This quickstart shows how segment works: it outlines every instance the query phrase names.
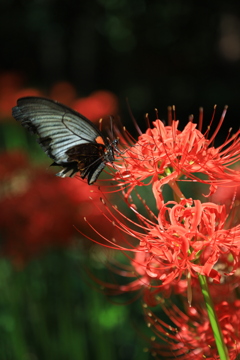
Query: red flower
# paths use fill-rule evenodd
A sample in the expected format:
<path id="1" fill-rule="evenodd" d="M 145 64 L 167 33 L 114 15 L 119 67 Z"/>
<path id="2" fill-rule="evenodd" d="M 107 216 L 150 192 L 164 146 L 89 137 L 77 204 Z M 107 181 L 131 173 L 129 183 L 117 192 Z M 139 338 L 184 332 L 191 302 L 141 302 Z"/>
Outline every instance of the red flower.
<path id="1" fill-rule="evenodd" d="M 134 259 L 132 261 L 132 268 L 127 271 L 122 272 L 122 276 L 126 278 L 134 279 L 127 284 L 118 286 L 121 293 L 126 292 L 141 291 L 142 295 L 143 302 L 149 306 L 153 307 L 158 305 L 158 298 L 159 294 L 165 298 L 168 298 L 172 293 L 177 294 L 186 294 L 187 284 L 186 280 L 177 280 L 173 279 L 170 283 L 166 283 L 159 286 L 159 281 L 151 276 L 146 270 L 148 263 L 148 257 L 145 253 L 140 251 L 135 253 Z M 121 275 L 121 272 L 118 274 Z"/>
<path id="2" fill-rule="evenodd" d="M 150 326 L 157 337 L 161 339 L 161 343 L 159 345 L 154 337 L 152 347 L 152 351 L 166 359 L 173 359 L 178 358 L 183 360 L 188 359 L 199 360 L 204 358 L 217 360 L 219 358 L 209 320 L 206 311 L 199 306 L 195 307 L 187 307 L 185 315 L 178 307 L 171 303 L 167 306 L 161 300 L 161 306 L 173 325 L 169 325 L 158 317 L 144 305 L 144 309 L 149 328 Z M 232 303 L 223 302 L 216 306 L 216 311 L 223 334 L 224 342 L 228 349 L 231 360 L 235 360 L 240 351 L 240 301 L 237 300 Z M 162 345 L 164 341 L 166 345 Z"/>
<path id="3" fill-rule="evenodd" d="M 134 187 L 151 183 L 158 206 L 159 208 L 163 202 L 162 191 L 162 186 L 177 180 L 186 181 L 198 181 L 203 183 L 210 184 L 210 193 L 214 192 L 217 185 L 224 184 L 227 186 L 240 186 L 240 172 L 229 168 L 230 165 L 240 160 L 240 144 L 239 131 L 226 140 L 220 147 L 213 147 L 213 142 L 225 115 L 226 110 L 224 110 L 221 120 L 213 136 L 209 139 L 196 128 L 196 124 L 189 122 L 182 131 L 178 130 L 179 121 L 173 121 L 171 126 L 166 126 L 159 120 L 153 122 L 154 129 L 148 129 L 145 134 L 142 134 L 135 145 L 128 149 L 123 155 L 123 161 L 119 166 L 115 178 L 119 180 L 121 185 L 129 187 L 126 195 L 127 199 Z M 197 173 L 206 175 L 208 179 L 203 180 L 196 176 Z"/>
<path id="4" fill-rule="evenodd" d="M 129 245 L 129 251 L 137 253 L 132 262 L 136 274 L 140 275 L 137 280 L 126 286 L 125 289 L 131 290 L 139 288 L 142 286 L 148 287 L 154 281 L 155 286 L 164 287 L 169 284 L 174 280 L 179 281 L 184 277 L 189 277 L 189 275 L 196 277 L 200 274 L 205 275 L 219 282 L 222 274 L 217 268 L 218 261 L 222 260 L 223 254 L 226 259 L 229 255 L 231 259 L 231 267 L 225 268 L 226 271 L 225 275 L 232 275 L 238 268 L 239 264 L 240 242 L 240 225 L 229 229 L 224 229 L 226 216 L 225 207 L 211 203 L 207 203 L 201 204 L 200 200 L 182 200 L 179 204 L 175 202 L 166 203 L 159 212 L 157 225 L 138 213 L 139 220 L 144 224 L 142 225 L 130 221 L 131 227 L 114 216 L 113 220 L 121 231 L 131 238 L 128 243 L 133 244 L 136 238 L 140 243 L 134 247 Z M 113 246 L 117 247 L 116 243 L 112 243 Z M 135 229 L 139 227 L 139 231 Z M 120 249 L 125 250 L 121 246 Z"/>

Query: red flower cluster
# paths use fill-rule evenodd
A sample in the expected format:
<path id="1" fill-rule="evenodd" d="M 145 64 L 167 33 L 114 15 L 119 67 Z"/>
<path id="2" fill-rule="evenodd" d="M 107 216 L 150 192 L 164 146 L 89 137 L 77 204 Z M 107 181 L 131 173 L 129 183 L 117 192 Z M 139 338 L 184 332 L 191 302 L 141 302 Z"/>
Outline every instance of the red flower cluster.
<path id="1" fill-rule="evenodd" d="M 135 216 L 135 220 L 130 219 L 115 207 L 103 202 L 108 210 L 108 218 L 125 237 L 126 243 L 124 247 L 120 242 L 109 240 L 109 246 L 130 253 L 131 269 L 124 264 L 121 271 L 118 263 L 115 273 L 130 279 L 127 284 L 118 286 L 121 292 L 141 290 L 149 323 L 160 338 L 168 343 L 168 350 L 161 345 L 154 347 L 162 357 L 171 359 L 180 358 L 201 359 L 205 357 L 219 360 L 210 323 L 205 313 L 200 309 L 195 311 L 195 318 L 190 317 L 194 312 L 194 307 L 190 308 L 189 316 L 183 314 L 175 307 L 173 312 L 166 304 L 165 311 L 179 330 L 171 333 L 170 328 L 147 308 L 161 305 L 162 297 L 168 297 L 173 294 L 180 294 L 191 304 L 198 303 L 203 300 L 198 280 L 203 275 L 207 280 L 217 306 L 217 313 L 224 336 L 224 341 L 230 351 L 230 358 L 234 359 L 240 351 L 239 306 L 235 290 L 239 288 L 240 258 L 240 223 L 232 210 L 237 208 L 234 203 L 237 197 L 240 180 L 240 170 L 229 167 L 240 160 L 240 131 L 226 138 L 222 145 L 215 147 L 214 141 L 221 126 L 226 113 L 224 109 L 221 119 L 213 135 L 209 138 L 209 128 L 205 134 L 197 129 L 197 125 L 190 121 L 181 132 L 178 128 L 179 122 L 174 121 L 166 127 L 160 120 L 153 121 L 153 129 L 148 129 L 145 134 L 141 134 L 137 142 L 121 154 L 114 177 L 123 193 L 126 203 Z M 187 197 L 183 193 L 192 189 L 185 186 L 191 183 L 208 184 L 210 190 L 205 203 L 195 197 L 195 193 Z M 226 189 L 230 197 L 227 208 L 223 202 L 211 201 L 220 188 Z M 174 199 L 166 201 L 163 192 L 167 184 L 172 190 Z M 150 189 L 150 193 L 156 204 L 156 209 L 152 208 L 149 195 L 144 198 L 144 187 Z"/>
<path id="2" fill-rule="evenodd" d="M 228 214 L 225 206 L 210 202 L 203 203 L 199 200 L 185 197 L 179 185 L 183 186 L 184 181 L 203 182 L 210 185 L 212 194 L 221 185 L 234 188 L 240 185 L 240 171 L 229 168 L 229 165 L 240 159 L 240 142 L 239 131 L 230 138 L 226 140 L 224 144 L 216 148 L 212 144 L 217 132 L 209 140 L 196 128 L 196 124 L 189 122 L 183 131 L 178 130 L 178 121 L 173 121 L 172 126 L 165 126 L 159 119 L 153 123 L 154 128 L 141 135 L 135 145 L 122 154 L 122 162 L 117 165 L 118 171 L 114 174 L 124 192 L 126 201 L 137 217 L 137 222 L 127 222 L 127 218 L 118 212 L 122 217 L 113 216 L 112 220 L 117 224 L 119 229 L 131 238 L 130 243 L 138 241 L 138 245 L 134 248 L 127 248 L 137 255 L 131 262 L 139 277 L 138 282 L 139 286 L 151 284 L 151 280 L 158 281 L 158 286 L 163 288 L 174 280 L 179 280 L 183 278 L 196 277 L 200 274 L 210 277 L 214 281 L 219 282 L 223 273 L 216 268 L 218 263 L 223 257 L 231 259 L 231 265 L 225 275 L 232 275 L 239 267 L 240 241 L 240 224 L 227 227 Z M 157 216 L 145 205 L 149 217 L 144 216 L 137 210 L 136 205 L 130 196 L 133 191 L 137 192 L 140 186 L 149 186 L 157 205 Z M 165 184 L 172 188 L 175 201 L 164 202 L 162 191 Z M 204 180 L 196 177 L 197 172 L 206 175 Z M 142 203 L 147 205 L 147 200 L 142 197 Z M 222 119 L 226 116 L 224 111 Z M 136 280 L 133 287 L 137 286 Z M 130 283 L 128 288 L 133 288 Z"/>

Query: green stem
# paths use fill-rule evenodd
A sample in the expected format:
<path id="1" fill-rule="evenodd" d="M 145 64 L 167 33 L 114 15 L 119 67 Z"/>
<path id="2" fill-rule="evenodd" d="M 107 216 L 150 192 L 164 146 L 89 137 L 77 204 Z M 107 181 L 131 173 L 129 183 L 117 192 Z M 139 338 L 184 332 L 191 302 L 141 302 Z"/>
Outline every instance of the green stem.
<path id="1" fill-rule="evenodd" d="M 229 360 L 228 350 L 227 349 L 224 343 L 222 332 L 218 320 L 217 316 L 215 312 L 214 305 L 210 294 L 208 285 L 206 277 L 204 275 L 198 274 L 199 279 L 202 291 L 204 297 L 207 310 L 209 318 L 213 332 L 220 359 L 221 360 Z"/>
<path id="2" fill-rule="evenodd" d="M 186 196 L 184 196 L 176 182 L 177 181 L 171 181 L 167 184 L 172 188 L 174 195 L 174 197 L 175 201 L 179 201 L 178 202 L 186 198 L 184 197 Z"/>

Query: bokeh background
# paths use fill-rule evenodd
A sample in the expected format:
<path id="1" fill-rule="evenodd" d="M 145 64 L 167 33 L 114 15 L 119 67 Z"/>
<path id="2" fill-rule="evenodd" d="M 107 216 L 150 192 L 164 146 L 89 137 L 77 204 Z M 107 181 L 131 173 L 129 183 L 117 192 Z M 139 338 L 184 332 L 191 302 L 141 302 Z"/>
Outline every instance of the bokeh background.
<path id="1" fill-rule="evenodd" d="M 11 109 L 18 97 L 29 95 L 44 96 L 60 101 L 78 110 L 93 121 L 113 115 L 134 133 L 134 129 L 126 101 L 127 97 L 131 110 L 141 127 L 145 128 L 144 117 L 147 111 L 154 120 L 156 107 L 162 120 L 167 118 L 167 105 L 176 105 L 178 118 L 185 123 L 191 113 L 197 118 L 199 106 L 203 106 L 207 125 L 210 120 L 214 103 L 218 105 L 217 118 L 225 104 L 230 105 L 224 130 L 230 127 L 239 128 L 240 40 L 240 4 L 236 1 L 214 1 L 108 0 L 91 1 L 71 0 L 0 0 L 0 140 L 1 144 L 0 165 L 0 241 L 0 360 L 28 360 L 49 359 L 68 360 L 107 359 L 126 360 L 151 358 L 151 354 L 143 350 L 149 346 L 147 339 L 147 327 L 142 316 L 140 301 L 133 302 L 128 299 L 106 296 L 97 282 L 91 280 L 90 274 L 94 274 L 109 282 L 109 270 L 105 269 L 102 252 L 80 234 L 73 225 L 87 234 L 88 228 L 82 217 L 91 215 L 91 221 L 96 227 L 102 223 L 102 215 L 89 199 L 89 195 L 98 200 L 99 196 L 91 194 L 88 186 L 77 180 L 55 178 L 48 167 L 50 163 L 33 140 L 11 117 Z M 113 236 L 110 229 L 106 236 Z"/>

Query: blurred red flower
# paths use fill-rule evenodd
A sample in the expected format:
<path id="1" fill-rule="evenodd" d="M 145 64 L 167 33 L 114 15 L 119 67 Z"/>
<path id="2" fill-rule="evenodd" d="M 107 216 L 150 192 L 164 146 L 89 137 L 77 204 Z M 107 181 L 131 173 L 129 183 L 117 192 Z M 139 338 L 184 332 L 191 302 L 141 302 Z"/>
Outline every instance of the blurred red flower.
<path id="1" fill-rule="evenodd" d="M 59 102 L 66 105 L 71 107 L 73 102 L 75 101 L 77 94 L 76 95 L 76 90 L 72 84 L 66 81 L 61 81 L 56 83 L 55 83 L 50 90 L 49 95 L 50 98 Z"/>
<path id="2" fill-rule="evenodd" d="M 14 72 L 5 72 L 0 75 L 0 120 L 4 120 L 12 118 L 12 107 L 16 105 L 17 99 L 24 96 L 41 96 L 41 92 L 37 89 L 33 88 L 28 88 L 24 87 L 24 79 L 22 75 L 18 73 Z"/>
<path id="3" fill-rule="evenodd" d="M 93 121 L 97 121 L 102 117 L 116 114 L 118 110 L 118 101 L 116 95 L 109 91 L 105 90 L 101 90 L 94 92 L 90 95 L 88 97 L 78 98 L 76 90 L 72 84 L 66 81 L 61 81 L 54 83 L 48 94 L 36 88 L 28 87 L 25 84 L 24 76 L 16 72 L 5 72 L 0 75 L 0 119 L 4 120 L 12 118 L 12 109 L 16 104 L 18 98 L 29 96 L 40 96 L 47 97 L 60 102 L 74 109 Z"/>
<path id="4" fill-rule="evenodd" d="M 42 167 L 33 167 L 29 162 L 25 155 L 17 152 L 0 154 L 0 178 L 1 182 L 0 205 L 0 209 L 1 215 L 0 219 L 1 251 L 2 256 L 6 256 L 12 258 L 16 264 L 21 264 L 35 256 L 37 256 L 50 247 L 69 246 L 79 234 L 75 227 L 87 234 L 89 229 L 83 217 L 88 217 L 96 228 L 100 224 L 109 237 L 111 232 L 108 221 L 103 218 L 101 213 L 93 204 L 89 198 L 98 199 L 99 195 L 98 191 L 92 191 L 92 188 L 85 182 L 77 178 L 71 179 L 72 178 L 61 179 L 48 172 Z"/>
<path id="5" fill-rule="evenodd" d="M 73 110 L 74 109 L 92 121 L 98 121 L 101 117 L 113 115 L 117 113 L 118 109 L 118 103 L 116 95 L 115 95 L 109 91 L 100 90 L 93 93 L 87 97 L 78 99 L 72 103 Z"/>

